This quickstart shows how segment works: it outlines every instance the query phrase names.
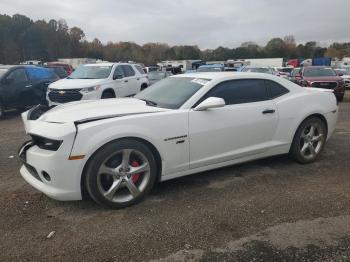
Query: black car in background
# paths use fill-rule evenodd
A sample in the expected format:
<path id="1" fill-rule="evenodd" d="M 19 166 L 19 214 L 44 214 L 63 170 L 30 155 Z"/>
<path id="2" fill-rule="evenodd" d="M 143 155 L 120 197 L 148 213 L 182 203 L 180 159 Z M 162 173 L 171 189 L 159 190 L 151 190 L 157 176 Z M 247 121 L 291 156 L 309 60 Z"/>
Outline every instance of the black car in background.
<path id="1" fill-rule="evenodd" d="M 65 78 L 69 75 L 68 74 L 64 68 L 65 67 L 53 65 L 45 65 L 44 68 L 47 68 L 53 70 L 56 75 L 61 79 Z"/>
<path id="2" fill-rule="evenodd" d="M 59 79 L 59 77 L 55 74 L 53 70 L 41 67 L 33 66 L 27 66 L 23 65 L 19 66 L 6 66 L 0 65 L 0 118 L 3 116 L 5 111 L 9 109 L 16 109 L 22 112 L 26 107 L 41 104 L 46 104 L 46 92 L 49 84 Z"/>

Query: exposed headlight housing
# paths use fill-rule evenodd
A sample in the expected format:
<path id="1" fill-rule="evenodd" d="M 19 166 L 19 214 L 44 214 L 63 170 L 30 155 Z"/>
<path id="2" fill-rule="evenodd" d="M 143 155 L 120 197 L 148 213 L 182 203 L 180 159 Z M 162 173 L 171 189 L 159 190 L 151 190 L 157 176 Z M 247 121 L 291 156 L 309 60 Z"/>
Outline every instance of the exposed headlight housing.
<path id="1" fill-rule="evenodd" d="M 53 151 L 57 151 L 61 145 L 63 141 L 59 140 L 55 140 L 42 137 L 34 135 L 31 135 L 33 141 L 33 145 L 35 145 L 42 149 L 47 150 Z"/>
<path id="2" fill-rule="evenodd" d="M 80 90 L 82 93 L 86 93 L 93 92 L 99 90 L 100 86 L 101 85 L 96 85 L 98 86 L 95 86 L 83 88 Z"/>

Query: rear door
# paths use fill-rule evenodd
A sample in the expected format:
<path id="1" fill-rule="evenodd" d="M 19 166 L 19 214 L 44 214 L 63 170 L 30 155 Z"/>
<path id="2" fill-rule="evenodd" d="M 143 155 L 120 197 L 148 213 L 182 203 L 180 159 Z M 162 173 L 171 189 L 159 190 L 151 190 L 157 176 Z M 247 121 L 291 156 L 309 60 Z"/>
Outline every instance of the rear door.
<path id="1" fill-rule="evenodd" d="M 217 97 L 225 99 L 226 107 L 211 109 L 204 111 L 198 111 L 190 110 L 189 115 L 190 155 L 190 168 L 196 168 L 241 158 L 261 153 L 273 146 L 273 137 L 275 133 L 278 122 L 278 118 L 277 109 L 273 101 L 269 99 L 269 95 L 264 80 L 260 79 L 244 79 L 227 81 L 219 84 L 207 93 L 197 104 L 209 97 Z"/>

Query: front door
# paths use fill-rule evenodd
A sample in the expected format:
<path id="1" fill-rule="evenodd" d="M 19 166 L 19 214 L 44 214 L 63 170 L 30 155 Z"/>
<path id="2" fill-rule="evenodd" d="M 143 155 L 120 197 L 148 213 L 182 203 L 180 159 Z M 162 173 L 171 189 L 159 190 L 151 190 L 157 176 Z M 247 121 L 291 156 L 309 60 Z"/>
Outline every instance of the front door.
<path id="1" fill-rule="evenodd" d="M 261 153 L 273 146 L 273 136 L 276 130 L 278 119 L 277 109 L 273 101 L 268 99 L 266 87 L 263 80 L 255 79 L 247 79 L 243 80 L 236 80 L 224 82 L 216 86 L 203 97 L 197 104 L 209 97 L 219 97 L 225 99 L 226 107 L 211 109 L 204 111 L 198 111 L 190 110 L 189 115 L 190 157 L 190 168 L 196 168 L 240 158 Z"/>
<path id="2" fill-rule="evenodd" d="M 29 97 L 25 95 L 24 91 L 26 90 L 31 91 L 31 86 L 27 75 L 25 69 L 21 68 L 20 68 L 13 70 L 6 78 L 6 80 L 4 86 L 4 100 L 6 104 L 10 107 L 24 107 L 29 104 L 28 103 L 30 99 Z"/>

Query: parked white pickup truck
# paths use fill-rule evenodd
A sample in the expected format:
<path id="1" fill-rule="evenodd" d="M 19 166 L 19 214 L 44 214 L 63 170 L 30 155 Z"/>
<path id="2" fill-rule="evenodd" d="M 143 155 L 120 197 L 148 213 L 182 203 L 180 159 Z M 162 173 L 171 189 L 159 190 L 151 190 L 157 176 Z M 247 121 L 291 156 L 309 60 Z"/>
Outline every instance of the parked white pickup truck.
<path id="1" fill-rule="evenodd" d="M 121 63 L 101 63 L 97 64 L 88 64 L 79 66 L 70 76 L 49 85 L 47 96 L 48 101 L 50 106 L 74 101 L 85 100 L 93 100 L 110 98 L 131 96 L 136 94 L 149 86 L 149 81 L 147 76 L 139 65 L 135 64 Z"/>

